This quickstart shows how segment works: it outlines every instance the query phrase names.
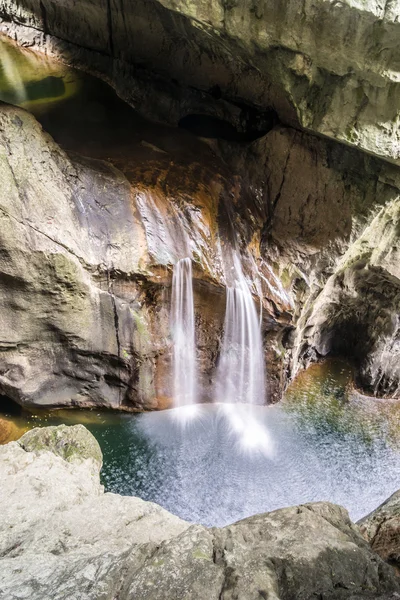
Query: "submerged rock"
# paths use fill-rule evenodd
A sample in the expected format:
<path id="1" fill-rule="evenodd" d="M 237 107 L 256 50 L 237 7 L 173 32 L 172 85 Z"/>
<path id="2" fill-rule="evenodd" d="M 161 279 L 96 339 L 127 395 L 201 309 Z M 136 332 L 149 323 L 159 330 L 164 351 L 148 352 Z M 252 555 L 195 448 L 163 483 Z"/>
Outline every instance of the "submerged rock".
<path id="1" fill-rule="evenodd" d="M 20 437 L 23 432 L 12 420 L 0 418 L 0 444 L 3 444 L 7 442 L 16 440 Z"/>
<path id="2" fill-rule="evenodd" d="M 65 457 L 69 443 L 78 446 L 84 434 L 87 441 L 91 435 L 80 427 L 43 429 L 40 447 L 49 451 L 37 453 L 24 450 L 18 443 L 12 442 L 0 448 L 0 496 L 3 508 L 0 515 L 0 596 L 12 600 L 61 600 L 77 598 L 88 600 L 134 600 L 228 600 L 235 598 L 242 600 L 310 600 L 317 597 L 329 600 L 387 599 L 399 597 L 400 584 L 392 568 L 379 558 L 360 535 L 343 508 L 325 502 L 287 508 L 256 516 L 220 529 L 191 525 L 170 514 L 157 505 L 132 497 L 124 497 L 104 492 L 99 480 L 99 463 L 91 461 L 92 453 L 83 452 L 79 461 L 69 462 L 54 452 L 53 438 L 65 439 Z"/>

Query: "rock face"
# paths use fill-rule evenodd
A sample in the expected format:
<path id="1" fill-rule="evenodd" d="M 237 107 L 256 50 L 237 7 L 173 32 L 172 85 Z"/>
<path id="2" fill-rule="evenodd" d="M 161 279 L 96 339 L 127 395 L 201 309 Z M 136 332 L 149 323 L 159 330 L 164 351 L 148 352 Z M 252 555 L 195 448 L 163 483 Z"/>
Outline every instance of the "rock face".
<path id="1" fill-rule="evenodd" d="M 3 104 L 1 108 L 0 167 L 3 186 L 0 207 L 1 331 L 0 392 L 23 405 L 56 405 L 103 406 L 133 410 L 163 408 L 171 401 L 169 303 L 172 264 L 179 258 L 191 255 L 194 261 L 196 323 L 203 394 L 206 398 L 219 350 L 225 308 L 223 263 L 232 240 L 225 224 L 232 222 L 244 257 L 244 267 L 250 281 L 261 283 L 252 290 L 263 299 L 269 382 L 269 400 L 279 399 L 284 381 L 282 366 L 285 353 L 282 340 L 293 359 L 292 375 L 300 367 L 331 353 L 346 353 L 338 344 L 344 328 L 352 327 L 355 343 L 347 347 L 347 355 L 358 360 L 361 384 L 381 395 L 398 395 L 399 376 L 396 360 L 397 220 L 399 187 L 397 169 L 360 153 L 282 126 L 275 126 L 266 136 L 247 145 L 219 141 L 210 148 L 184 132 L 152 131 L 133 123 L 128 145 L 116 149 L 100 140 L 95 150 L 84 141 L 95 133 L 91 130 L 73 143 L 55 128 L 54 132 L 70 150 L 67 154 L 40 127 L 33 117 L 23 111 Z M 359 280 L 357 292 L 343 292 L 338 275 L 344 268 L 359 275 L 364 273 L 354 255 L 361 255 L 370 281 L 372 276 L 384 286 L 383 294 L 376 289 L 373 319 L 371 314 L 373 288 Z M 340 293 L 341 318 L 333 316 Z M 383 245 L 374 251 L 375 240 L 382 235 Z M 297 335 L 286 335 L 298 322 Z M 92 154 L 92 158 L 82 158 L 76 151 Z M 358 312 L 364 301 L 371 308 Z M 356 344 L 361 328 L 364 336 Z"/>
<path id="2" fill-rule="evenodd" d="M 84 158 L 74 153 L 67 154 L 41 128 L 35 119 L 25 111 L 4 105 L 0 109 L 0 175 L 3 191 L 0 201 L 0 271 L 1 323 L 0 392 L 23 405 L 61 406 L 65 405 L 102 406 L 131 410 L 163 408 L 171 401 L 171 346 L 169 322 L 169 299 L 173 264 L 180 258 L 191 255 L 194 263 L 194 284 L 200 367 L 205 397 L 218 352 L 225 309 L 223 262 L 233 246 L 225 211 L 242 197 L 238 181 L 231 182 L 226 167 L 205 145 L 183 132 L 182 149 L 177 151 L 169 138 L 158 137 L 159 148 L 142 136 L 155 137 L 151 132 L 139 130 L 126 149 L 116 151 L 111 144 L 104 152 L 101 141 L 94 158 Z M 272 270 L 266 265 L 255 263 L 260 253 L 256 229 L 246 231 L 245 220 L 239 214 L 234 217 L 246 258 L 245 267 L 251 281 L 263 274 L 262 289 L 281 311 L 289 301 Z M 86 151 L 82 140 L 71 147 Z"/>
<path id="3" fill-rule="evenodd" d="M 378 554 L 387 562 L 396 568 L 400 574 L 400 492 L 396 492 L 385 502 L 374 511 L 358 522 L 361 532 L 370 544 L 373 550 Z"/>
<path id="4" fill-rule="evenodd" d="M 243 189 L 251 189 L 254 196 L 252 213 L 261 231 L 261 255 L 274 269 L 292 298 L 291 320 L 283 338 L 290 377 L 312 362 L 334 355 L 348 358 L 356 367 L 358 385 L 368 393 L 383 397 L 398 397 L 400 393 L 399 352 L 399 304 L 400 274 L 398 266 L 400 186 L 400 175 L 398 169 L 354 150 L 286 127 L 276 126 L 273 130 L 238 153 L 232 145 L 220 145 L 221 154 L 243 176 Z M 243 211 L 249 212 L 252 203 L 245 195 Z"/>
<path id="5" fill-rule="evenodd" d="M 400 203 L 397 197 L 385 206 L 346 253 L 314 302 L 309 304 L 302 318 L 301 342 L 297 349 L 297 360 L 307 360 L 333 353 L 350 357 L 358 366 L 359 382 L 373 394 L 383 397 L 398 397 L 400 393 L 399 381 L 400 375 L 400 331 L 398 309 L 400 302 L 399 236 L 400 216 Z"/>
<path id="6" fill-rule="evenodd" d="M 2 363 L 0 381 L 2 392 L 21 403 L 35 403 L 39 397 L 42 404 L 63 404 L 72 398 L 84 400 L 80 392 L 84 387 L 87 400 L 94 393 L 98 402 L 107 405 L 120 404 L 121 380 L 129 381 L 130 371 L 125 357 L 133 350 L 131 337 L 123 335 L 129 324 L 134 328 L 135 314 L 126 303 L 115 299 L 111 270 L 130 272 L 138 259 L 131 251 L 137 247 L 137 226 L 131 211 L 129 185 L 121 174 L 104 164 L 74 164 L 42 130 L 36 121 L 26 112 L 3 106 L 1 110 L 0 164 L 2 187 L 0 212 L 1 226 L 0 242 L 1 252 L 1 345 Z M 98 173 L 97 188 L 90 194 L 91 169 Z M 113 214 L 106 220 L 107 203 L 113 203 Z"/>
<path id="7" fill-rule="evenodd" d="M 194 284 L 202 397 L 210 397 L 210 384 L 218 357 L 224 313 L 224 265 L 229 264 L 226 249 L 238 246 L 243 258 L 244 270 L 263 309 L 270 401 L 279 399 L 285 383 L 297 370 L 332 353 L 348 356 L 358 368 L 358 383 L 366 392 L 392 398 L 400 395 L 398 304 L 398 211 L 400 179 L 397 162 L 398 135 L 397 74 L 397 4 L 387 2 L 385 11 L 373 2 L 306 2 L 298 20 L 298 4 L 273 2 L 211 2 L 147 1 L 70 3 L 2 0 L 2 30 L 27 45 L 97 73 L 110 81 L 137 110 L 162 122 L 202 128 L 206 117 L 213 133 L 207 145 L 177 128 L 144 129 L 138 120 L 128 126 L 122 144 L 116 148 L 106 133 L 89 143 L 99 127 L 78 132 L 52 130 L 51 119 L 42 121 L 60 145 L 55 144 L 27 114 L 4 106 L 1 111 L 1 176 L 5 191 L 0 217 L 4 222 L 0 236 L 1 299 L 0 392 L 23 404 L 103 406 L 133 410 L 164 408 L 171 402 L 169 304 L 172 264 L 189 255 L 194 260 Z"/>
<path id="8" fill-rule="evenodd" d="M 400 159 L 399 114 L 399 56 L 400 6 L 398 0 L 383 3 L 377 0 L 310 1 L 244 0 L 138 0 L 134 2 L 105 0 L 76 3 L 71 1 L 60 3 L 55 0 L 1 0 L 0 13 L 5 20 L 3 30 L 18 37 L 21 42 L 49 48 L 58 55 L 91 68 L 109 78 L 128 101 L 148 112 L 158 101 L 157 114 L 171 122 L 191 113 L 207 113 L 226 118 L 242 129 L 263 128 L 262 113 L 273 107 L 284 122 L 333 138 L 398 163 Z M 160 92 L 160 98 L 144 96 L 137 82 L 147 80 L 147 85 Z M 153 83 L 149 83 L 143 68 L 153 73 Z M 166 88 L 175 101 L 167 100 Z M 184 94 L 187 102 L 177 107 Z M 250 108 L 256 109 L 256 122 Z"/>
<path id="9" fill-rule="evenodd" d="M 0 596 L 8 599 L 51 600 L 81 598 L 97 600 L 129 599 L 224 600 L 235 598 L 242 600 L 309 600 L 316 597 L 332 600 L 353 599 L 395 599 L 400 589 L 400 584 L 392 569 L 373 553 L 341 507 L 327 503 L 318 503 L 283 509 L 250 518 L 222 529 L 209 529 L 183 522 L 156 505 L 131 497 L 122 497 L 104 492 L 100 484 L 98 454 L 93 461 L 94 442 L 87 444 L 90 434 L 79 427 L 42 429 L 0 448 L 0 463 L 2 511 L 0 517 Z M 68 461 L 53 452 L 55 435 L 65 441 L 65 450 L 73 442 L 75 459 Z M 35 437 L 34 452 L 27 450 L 32 444 Z M 85 435 L 85 446 L 80 445 Z"/>

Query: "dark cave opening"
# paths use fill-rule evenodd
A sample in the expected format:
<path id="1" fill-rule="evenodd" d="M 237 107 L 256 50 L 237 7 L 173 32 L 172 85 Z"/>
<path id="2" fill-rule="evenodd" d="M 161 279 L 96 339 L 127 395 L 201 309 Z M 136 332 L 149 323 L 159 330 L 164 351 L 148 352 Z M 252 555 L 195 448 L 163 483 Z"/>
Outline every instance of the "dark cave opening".
<path id="1" fill-rule="evenodd" d="M 11 417 L 20 416 L 23 410 L 21 406 L 15 401 L 8 396 L 4 395 L 5 394 L 0 394 L 0 413 L 5 416 Z"/>
<path id="2" fill-rule="evenodd" d="M 246 118 L 245 131 L 240 131 L 230 122 L 214 116 L 203 114 L 191 113 L 180 119 L 178 126 L 188 131 L 197 136 L 209 139 L 219 139 L 231 142 L 251 142 L 267 134 L 278 122 L 278 118 L 275 111 L 271 110 L 261 115 L 256 115 Z"/>

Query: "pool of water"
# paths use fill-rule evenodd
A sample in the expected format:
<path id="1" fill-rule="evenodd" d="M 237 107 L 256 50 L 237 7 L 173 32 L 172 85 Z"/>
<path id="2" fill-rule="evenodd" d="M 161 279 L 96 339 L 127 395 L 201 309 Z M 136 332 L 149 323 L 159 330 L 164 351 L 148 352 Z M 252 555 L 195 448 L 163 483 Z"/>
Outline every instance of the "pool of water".
<path id="1" fill-rule="evenodd" d="M 83 422 L 99 440 L 104 456 L 102 479 L 107 490 L 156 502 L 184 519 L 209 525 L 224 525 L 253 514 L 310 501 L 328 500 L 345 506 L 355 521 L 375 508 L 400 486 L 399 403 L 380 403 L 373 400 L 352 398 L 349 385 L 350 371 L 338 362 L 327 365 L 318 365 L 300 376 L 289 390 L 284 402 L 278 405 L 252 408 L 242 405 L 201 405 L 195 413 L 179 409 L 139 415 L 97 413 L 92 411 L 60 411 L 8 417 L 20 434 L 26 429 L 36 425 Z"/>

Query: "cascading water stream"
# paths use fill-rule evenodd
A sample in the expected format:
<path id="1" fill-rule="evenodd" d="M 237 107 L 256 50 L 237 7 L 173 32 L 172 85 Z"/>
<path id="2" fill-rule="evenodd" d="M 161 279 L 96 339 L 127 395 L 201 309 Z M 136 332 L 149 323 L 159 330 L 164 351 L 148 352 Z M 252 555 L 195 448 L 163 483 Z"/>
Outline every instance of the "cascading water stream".
<path id="1" fill-rule="evenodd" d="M 243 451 L 259 452 L 272 457 L 274 450 L 274 444 L 267 428 L 258 418 L 255 411 L 256 405 L 265 405 L 265 375 L 264 356 L 261 332 L 261 324 L 251 292 L 243 272 L 239 256 L 235 251 L 232 256 L 232 284 L 226 288 L 226 309 L 222 347 L 216 376 L 215 393 L 215 400 L 221 403 L 221 410 L 228 420 L 230 431 L 235 437 Z"/>
<path id="2" fill-rule="evenodd" d="M 171 318 L 173 345 L 173 388 L 174 406 L 178 407 L 194 405 L 197 400 L 196 369 L 195 329 L 192 272 L 192 262 L 190 258 L 185 258 L 180 260 L 175 264 L 173 273 L 172 290 Z"/>
<path id="3" fill-rule="evenodd" d="M 253 298 L 243 273 L 239 258 L 235 253 L 233 260 L 234 280 L 232 286 L 227 287 L 226 308 L 223 339 L 220 358 L 217 370 L 216 385 L 216 399 L 220 402 L 255 404 L 263 405 L 265 401 L 265 381 L 264 358 L 260 324 Z"/>

